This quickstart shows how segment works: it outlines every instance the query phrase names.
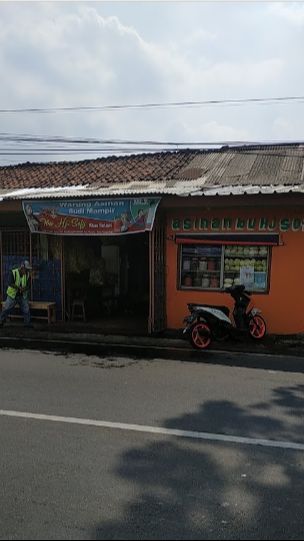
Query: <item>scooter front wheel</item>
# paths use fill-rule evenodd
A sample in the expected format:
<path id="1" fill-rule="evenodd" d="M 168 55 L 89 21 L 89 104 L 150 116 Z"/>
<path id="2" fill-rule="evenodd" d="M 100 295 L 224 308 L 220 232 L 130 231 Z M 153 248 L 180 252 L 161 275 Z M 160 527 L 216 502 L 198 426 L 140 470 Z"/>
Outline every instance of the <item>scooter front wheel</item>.
<path id="1" fill-rule="evenodd" d="M 252 338 L 256 340 L 261 340 L 259 339 L 265 338 L 264 337 L 266 333 L 266 323 L 264 319 L 259 315 L 255 315 L 250 319 L 249 324 L 249 332 Z"/>
<path id="2" fill-rule="evenodd" d="M 190 339 L 191 343 L 194 348 L 202 350 L 208 348 L 211 342 L 211 332 L 210 328 L 208 324 L 203 322 L 197 322 L 192 326 L 190 334 Z"/>

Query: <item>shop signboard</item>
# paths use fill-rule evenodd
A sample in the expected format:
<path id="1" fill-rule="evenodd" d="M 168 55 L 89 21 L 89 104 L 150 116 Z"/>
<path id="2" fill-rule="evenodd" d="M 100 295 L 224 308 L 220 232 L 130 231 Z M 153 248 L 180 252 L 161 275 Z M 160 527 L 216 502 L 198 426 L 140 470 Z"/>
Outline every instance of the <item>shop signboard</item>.
<path id="1" fill-rule="evenodd" d="M 171 230 L 176 233 L 181 232 L 187 233 L 194 232 L 238 232 L 242 233 L 263 232 L 274 232 L 279 231 L 283 233 L 288 231 L 299 232 L 304 232 L 304 219 L 303 215 L 291 217 L 258 217 L 253 215 L 245 217 L 244 216 L 232 217 L 230 216 L 222 217 L 198 215 L 193 215 L 188 217 L 184 216 L 180 216 L 172 217 L 170 225 Z"/>
<path id="2" fill-rule="evenodd" d="M 31 232 L 36 233 L 66 235 L 121 235 L 139 233 L 152 230 L 156 212 L 160 198 L 124 198 L 120 199 L 62 200 L 23 201 L 23 209 Z"/>

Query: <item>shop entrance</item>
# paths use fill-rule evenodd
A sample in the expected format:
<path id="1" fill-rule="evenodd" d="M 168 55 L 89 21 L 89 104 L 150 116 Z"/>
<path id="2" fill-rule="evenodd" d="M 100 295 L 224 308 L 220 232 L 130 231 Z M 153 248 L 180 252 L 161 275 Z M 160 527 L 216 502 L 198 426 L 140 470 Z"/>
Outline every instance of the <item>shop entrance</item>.
<path id="1" fill-rule="evenodd" d="M 140 233 L 121 237 L 65 237 L 64 242 L 65 291 L 65 319 L 79 325 L 85 323 L 87 328 L 91 327 L 104 332 L 139 332 L 146 333 L 148 329 L 149 301 L 149 238 L 148 233 Z"/>

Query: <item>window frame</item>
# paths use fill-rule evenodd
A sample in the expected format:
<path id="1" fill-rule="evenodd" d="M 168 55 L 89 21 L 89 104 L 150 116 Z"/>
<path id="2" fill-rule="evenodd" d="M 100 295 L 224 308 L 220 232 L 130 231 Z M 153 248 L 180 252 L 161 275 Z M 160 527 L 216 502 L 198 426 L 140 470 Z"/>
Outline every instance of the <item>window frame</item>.
<path id="1" fill-rule="evenodd" d="M 266 289 L 248 289 L 254 294 L 261 295 L 269 294 L 270 288 L 271 267 L 272 255 L 272 249 L 274 243 L 261 242 L 257 243 L 242 241 L 231 242 L 227 238 L 227 243 L 223 242 L 218 242 L 214 243 L 211 237 L 209 241 L 197 242 L 195 238 L 190 235 L 189 238 L 185 237 L 186 242 L 178 242 L 177 259 L 177 290 L 185 292 L 198 291 L 212 293 L 221 293 L 225 291 L 224 281 L 225 277 L 225 250 L 227 246 L 240 246 L 249 247 L 265 246 L 267 250 L 266 279 Z M 203 245 L 213 247 L 221 247 L 220 270 L 220 286 L 217 288 L 205 288 L 197 286 L 184 286 L 182 283 L 183 248 L 185 246 L 200 246 Z M 237 258 L 237 255 L 231 255 L 232 258 Z M 191 238 L 191 243 L 187 240 Z"/>

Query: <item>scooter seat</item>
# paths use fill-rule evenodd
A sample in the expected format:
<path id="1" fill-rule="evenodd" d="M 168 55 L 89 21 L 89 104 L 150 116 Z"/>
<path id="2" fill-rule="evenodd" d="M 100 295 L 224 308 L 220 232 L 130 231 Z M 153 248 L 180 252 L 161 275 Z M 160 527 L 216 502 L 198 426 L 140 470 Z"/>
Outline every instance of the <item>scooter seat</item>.
<path id="1" fill-rule="evenodd" d="M 197 305 L 199 304 L 195 305 L 198 309 L 200 306 L 203 310 L 204 307 L 212 308 L 220 310 L 228 317 L 229 317 L 230 313 L 229 308 L 227 306 L 211 305 L 204 304 L 202 305 Z"/>

